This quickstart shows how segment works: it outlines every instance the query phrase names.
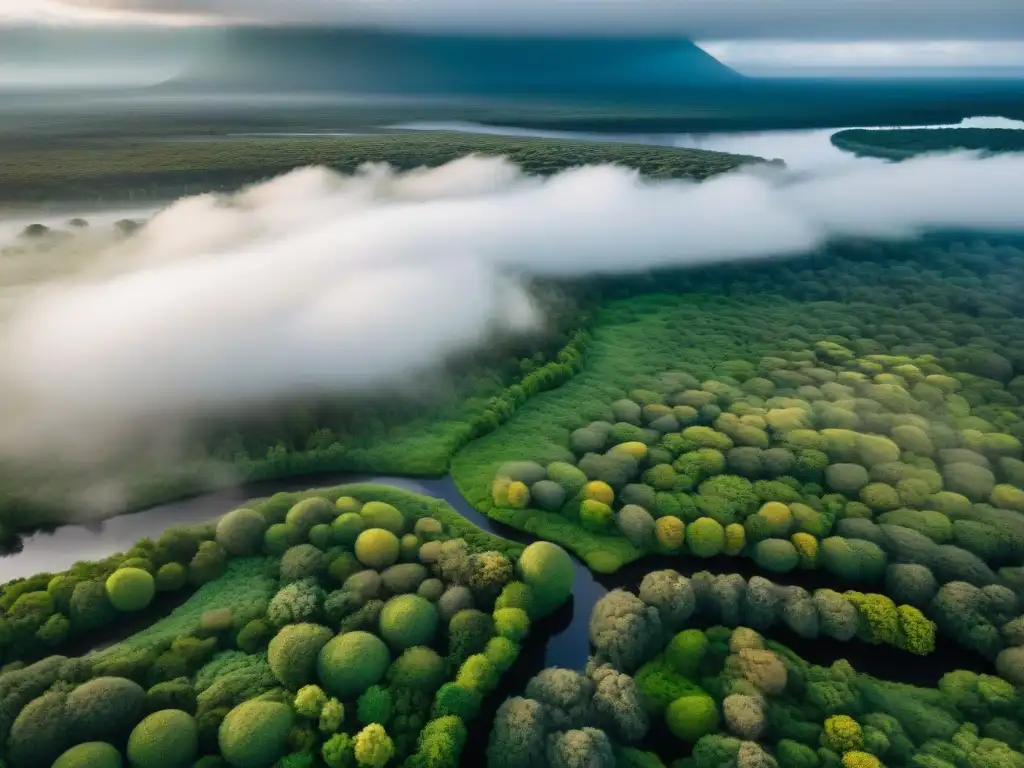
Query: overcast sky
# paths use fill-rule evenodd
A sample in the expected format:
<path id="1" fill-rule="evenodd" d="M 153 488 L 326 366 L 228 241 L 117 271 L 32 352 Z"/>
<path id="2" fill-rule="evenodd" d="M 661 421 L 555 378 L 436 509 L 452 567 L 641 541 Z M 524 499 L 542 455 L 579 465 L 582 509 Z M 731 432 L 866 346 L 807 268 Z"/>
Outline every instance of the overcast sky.
<path id="1" fill-rule="evenodd" d="M 320 23 L 381 26 L 402 29 L 522 32 L 671 34 L 695 40 L 726 63 L 748 74 L 766 74 L 809 67 L 841 70 L 860 67 L 925 67 L 929 68 L 1024 67 L 1024 0 L 0 0 L 0 22 L 173 24 L 184 26 L 233 23 Z"/>

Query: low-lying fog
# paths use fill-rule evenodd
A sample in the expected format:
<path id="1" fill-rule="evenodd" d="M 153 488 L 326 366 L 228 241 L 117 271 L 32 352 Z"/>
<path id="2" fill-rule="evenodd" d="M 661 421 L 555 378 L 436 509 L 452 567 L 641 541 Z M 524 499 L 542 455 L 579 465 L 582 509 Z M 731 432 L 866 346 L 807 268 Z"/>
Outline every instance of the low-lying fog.
<path id="1" fill-rule="evenodd" d="M 64 236 L 20 239 L 0 257 L 0 456 L 98 460 L 128 437 L 157 436 L 204 414 L 286 398 L 407 384 L 448 356 L 486 343 L 494 329 L 527 329 L 543 322 L 524 286 L 523 276 L 574 276 L 762 258 L 804 252 L 837 235 L 908 237 L 928 227 L 1024 229 L 1024 156 L 980 157 L 959 154 L 888 164 L 861 164 L 808 177 L 762 168 L 717 177 L 705 182 L 648 181 L 619 166 L 585 167 L 544 179 L 526 176 L 503 159 L 468 157 L 437 169 L 398 173 L 378 165 L 346 177 L 322 168 L 301 169 L 233 195 L 188 197 L 158 212 L 134 236 L 114 235 L 109 221 L 140 212 L 108 212 L 90 228 Z"/>

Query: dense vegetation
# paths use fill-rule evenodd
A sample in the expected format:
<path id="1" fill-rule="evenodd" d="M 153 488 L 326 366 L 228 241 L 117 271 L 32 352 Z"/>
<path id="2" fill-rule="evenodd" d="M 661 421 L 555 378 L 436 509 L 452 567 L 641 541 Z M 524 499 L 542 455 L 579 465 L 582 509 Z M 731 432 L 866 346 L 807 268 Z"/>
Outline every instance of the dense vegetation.
<path id="1" fill-rule="evenodd" d="M 832 145 L 856 155 L 898 160 L 926 153 L 965 150 L 978 151 L 984 154 L 993 154 L 1024 151 L 1024 130 L 1008 129 L 947 128 L 943 129 L 846 130 L 837 132 L 831 136 Z"/>
<path id="2" fill-rule="evenodd" d="M 949 672 L 931 689 L 889 683 L 859 674 L 843 659 L 826 668 L 811 664 L 749 627 L 769 628 L 761 597 L 749 595 L 735 599 L 705 578 L 688 580 L 671 570 L 647 574 L 637 595 L 617 589 L 597 603 L 590 620 L 590 637 L 596 652 L 583 672 L 549 667 L 528 682 L 522 696 L 508 698 L 497 711 L 487 753 L 490 768 L 546 767 L 631 768 L 862 768 L 1014 768 L 1024 764 L 1024 691 L 1001 677 L 964 671 Z M 684 626 L 696 610 L 710 610 L 735 629 L 715 625 L 705 631 Z M 854 632 L 871 636 L 886 622 L 871 611 L 852 617 Z M 819 603 L 823 627 L 849 621 Z"/>
<path id="3" fill-rule="evenodd" d="M 556 610 L 570 596 L 573 573 L 565 550 L 543 541 L 524 547 L 475 529 L 443 502 L 390 488 L 364 484 L 296 494 L 279 494 L 228 513 L 210 525 L 168 531 L 155 541 L 142 540 L 130 551 L 97 563 L 80 563 L 64 574 L 45 574 L 3 585 L 0 625 L 0 766 L 81 768 L 122 765 L 122 752 L 132 768 L 185 768 L 226 764 L 235 768 L 363 767 L 456 765 L 481 701 L 515 660 L 533 622 Z M 183 589 L 188 583 L 205 585 L 173 615 L 114 646 L 77 657 L 52 655 L 28 665 L 40 645 L 52 652 L 72 633 L 82 634 L 147 605 L 157 589 Z"/>
<path id="4" fill-rule="evenodd" d="M 0 203 L 65 200 L 98 200 L 159 199 L 204 191 L 232 189 L 306 165 L 319 164 L 349 173 L 365 162 L 387 162 L 400 169 L 437 166 L 472 153 L 506 156 L 529 173 L 547 174 L 578 165 L 612 162 L 627 165 L 655 177 L 700 179 L 750 163 L 763 162 L 760 158 L 692 149 L 564 140 L 530 139 L 449 133 L 413 132 L 346 137 L 291 138 L 273 137 L 231 137 L 179 141 L 169 140 L 101 141 L 32 148 L 13 148 L 0 152 Z"/>

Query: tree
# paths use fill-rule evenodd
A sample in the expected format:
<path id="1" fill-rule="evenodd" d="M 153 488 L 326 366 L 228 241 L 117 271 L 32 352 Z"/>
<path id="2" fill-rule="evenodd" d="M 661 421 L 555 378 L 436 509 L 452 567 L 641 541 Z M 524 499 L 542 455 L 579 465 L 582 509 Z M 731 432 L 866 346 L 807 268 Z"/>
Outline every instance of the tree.
<path id="1" fill-rule="evenodd" d="M 641 663 L 655 654 L 663 642 L 663 626 L 657 609 L 647 605 L 636 596 L 624 590 L 617 589 L 608 593 L 595 604 L 589 623 L 589 637 L 599 656 L 609 662 L 618 669 L 628 672 L 637 668 Z"/>
<path id="2" fill-rule="evenodd" d="M 375 723 L 366 726 L 356 736 L 354 742 L 354 754 L 359 765 L 368 768 L 383 768 L 394 754 L 394 744 L 383 727 Z"/>

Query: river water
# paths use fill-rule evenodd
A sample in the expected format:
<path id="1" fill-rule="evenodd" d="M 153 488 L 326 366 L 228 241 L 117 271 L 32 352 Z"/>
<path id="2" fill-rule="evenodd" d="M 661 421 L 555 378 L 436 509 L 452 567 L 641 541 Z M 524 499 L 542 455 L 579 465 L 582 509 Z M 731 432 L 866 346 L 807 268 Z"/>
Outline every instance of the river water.
<path id="1" fill-rule="evenodd" d="M 535 130 L 504 126 L 492 126 L 466 122 L 416 122 L 391 126 L 396 129 L 437 131 L 442 130 L 490 135 L 623 142 L 701 149 L 783 160 L 791 170 L 801 172 L 830 170 L 857 164 L 877 164 L 887 162 L 876 158 L 861 158 L 837 148 L 829 141 L 833 133 L 847 129 L 843 127 L 781 131 L 696 133 L 683 134 L 674 133 L 614 134 Z M 987 128 L 1024 129 L 1024 122 L 998 117 L 975 117 L 950 125 L 919 126 L 923 128 Z M 894 126 L 877 126 L 869 129 L 884 129 Z"/>

